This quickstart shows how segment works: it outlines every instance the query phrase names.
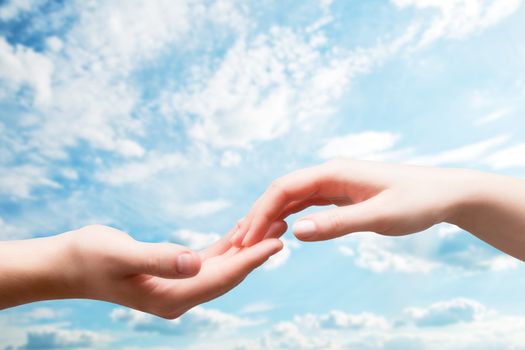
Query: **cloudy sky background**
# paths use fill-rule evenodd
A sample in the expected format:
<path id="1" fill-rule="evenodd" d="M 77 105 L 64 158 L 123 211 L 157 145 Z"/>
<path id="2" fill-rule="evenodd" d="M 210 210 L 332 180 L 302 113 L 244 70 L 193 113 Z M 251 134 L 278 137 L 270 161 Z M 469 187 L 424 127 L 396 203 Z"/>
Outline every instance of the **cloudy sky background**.
<path id="1" fill-rule="evenodd" d="M 338 156 L 438 166 L 469 167 L 525 178 L 525 8 L 521 0 L 261 1 L 84 1 L 0 0 L 0 239 L 19 239 L 59 233 L 91 223 L 103 223 L 123 229 L 139 240 L 177 242 L 201 249 L 225 233 L 246 211 L 271 180 L 290 171 Z M 18 307 L 0 312 L 0 347 L 9 349 L 74 348 L 119 349 L 209 349 L 211 341 L 215 349 L 525 349 L 525 266 L 450 225 L 442 225 L 411 237 L 389 238 L 363 233 L 328 242 L 302 245 L 287 232 L 285 250 L 225 297 L 196 308 L 177 320 L 168 321 L 106 303 L 90 301 L 53 301 Z"/>

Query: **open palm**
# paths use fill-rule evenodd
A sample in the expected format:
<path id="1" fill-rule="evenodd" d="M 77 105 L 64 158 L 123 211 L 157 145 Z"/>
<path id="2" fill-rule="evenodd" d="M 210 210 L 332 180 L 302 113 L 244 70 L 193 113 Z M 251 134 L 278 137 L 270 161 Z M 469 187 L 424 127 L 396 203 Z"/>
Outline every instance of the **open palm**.
<path id="1" fill-rule="evenodd" d="M 137 269 L 137 264 L 131 261 L 119 262 L 120 267 L 113 270 L 108 278 L 103 278 L 99 275 L 98 281 L 106 280 L 103 293 L 88 297 L 108 301 L 127 306 L 165 318 L 171 319 L 176 318 L 195 306 L 224 294 L 240 283 L 250 272 L 264 263 L 268 258 L 282 249 L 282 242 L 275 238 L 283 234 L 287 227 L 285 221 L 278 221 L 272 225 L 268 231 L 268 239 L 250 247 L 244 248 L 233 247 L 230 242 L 232 232 L 208 248 L 199 253 L 202 263 L 200 271 L 194 276 L 184 276 L 178 275 L 166 276 L 166 272 L 158 271 L 149 267 L 146 272 Z M 162 248 L 179 249 L 183 247 L 172 244 L 137 242 L 121 231 L 106 228 L 105 239 L 119 240 L 120 244 L 113 242 L 112 246 L 122 246 L 137 247 L 142 245 L 146 250 L 148 246 L 159 250 L 159 256 Z M 121 247 L 117 251 L 109 247 L 111 259 L 105 258 L 98 261 L 125 259 L 138 248 L 129 248 L 126 256 L 121 251 Z"/>

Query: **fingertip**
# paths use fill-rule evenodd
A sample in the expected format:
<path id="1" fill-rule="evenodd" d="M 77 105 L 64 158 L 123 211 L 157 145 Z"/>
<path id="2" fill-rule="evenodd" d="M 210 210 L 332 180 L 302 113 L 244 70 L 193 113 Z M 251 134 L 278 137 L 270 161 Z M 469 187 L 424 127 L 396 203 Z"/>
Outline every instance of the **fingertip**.
<path id="1" fill-rule="evenodd" d="M 250 247 L 260 242 L 260 241 L 265 237 L 260 234 L 261 230 L 261 229 L 257 223 L 253 225 L 252 225 L 244 237 L 241 244 L 244 247 Z M 265 233 L 269 231 L 264 229 L 263 229 L 264 234 Z"/>
<path id="2" fill-rule="evenodd" d="M 200 270 L 202 264 L 201 259 L 199 255 L 191 251 L 187 251 L 179 255 L 176 260 L 176 269 L 178 273 L 182 276 L 188 276 L 188 277 L 196 275 Z"/>
<path id="3" fill-rule="evenodd" d="M 249 247 L 253 245 L 252 240 L 252 235 L 250 231 L 243 237 L 243 238 L 240 244 L 241 247 Z"/>
<path id="4" fill-rule="evenodd" d="M 234 247 L 240 248 L 244 246 L 243 243 L 244 239 L 246 238 L 246 234 L 241 231 L 238 231 L 233 237 L 231 242 Z"/>
<path id="5" fill-rule="evenodd" d="M 275 242 L 274 245 L 275 249 L 273 253 L 274 254 L 280 251 L 284 248 L 284 245 L 282 241 L 278 239 L 270 239 Z"/>
<path id="6" fill-rule="evenodd" d="M 257 244 L 259 244 L 265 247 L 263 248 L 267 250 L 267 255 L 270 256 L 275 254 L 283 249 L 284 245 L 282 241 L 276 238 L 269 238 Z"/>
<path id="7" fill-rule="evenodd" d="M 312 241 L 316 234 L 318 230 L 317 225 L 313 220 L 309 219 L 301 219 L 296 221 L 292 227 L 293 233 L 299 240 L 304 241 Z"/>
<path id="8" fill-rule="evenodd" d="M 273 238 L 278 238 L 284 234 L 287 231 L 288 227 L 287 223 L 283 220 L 279 220 L 272 223 L 266 234 L 264 238 L 266 239 Z"/>

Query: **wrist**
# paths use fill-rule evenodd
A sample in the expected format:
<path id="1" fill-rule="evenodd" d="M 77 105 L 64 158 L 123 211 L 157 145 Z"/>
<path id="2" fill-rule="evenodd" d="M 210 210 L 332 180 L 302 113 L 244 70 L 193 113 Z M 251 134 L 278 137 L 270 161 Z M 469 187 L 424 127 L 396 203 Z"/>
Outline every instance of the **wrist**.
<path id="1" fill-rule="evenodd" d="M 466 221 L 471 220 L 471 216 L 476 213 L 478 207 L 487 202 L 490 191 L 489 181 L 486 179 L 492 175 L 478 171 L 467 169 L 450 169 L 451 173 L 451 186 L 445 190 L 450 193 L 449 210 L 445 222 L 456 225 L 460 227 L 464 227 Z"/>

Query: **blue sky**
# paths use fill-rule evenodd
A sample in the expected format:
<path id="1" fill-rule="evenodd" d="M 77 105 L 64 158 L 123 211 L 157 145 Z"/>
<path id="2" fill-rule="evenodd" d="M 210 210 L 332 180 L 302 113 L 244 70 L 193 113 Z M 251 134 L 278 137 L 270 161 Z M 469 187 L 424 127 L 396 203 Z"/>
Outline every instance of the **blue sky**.
<path id="1" fill-rule="evenodd" d="M 525 178 L 525 8 L 521 0 L 261 1 L 17 1 L 0 1 L 0 240 L 51 235 L 92 223 L 113 225 L 144 241 L 170 241 L 201 249 L 225 233 L 246 211 L 271 180 L 286 173 L 339 156 L 446 167 L 468 167 Z M 441 225 L 410 237 L 390 238 L 361 233 L 328 242 L 304 244 L 285 234 L 286 249 L 226 296 L 196 308 L 178 320 L 167 321 L 107 303 L 82 300 L 42 302 L 0 312 L 0 347 L 11 349 L 62 348 L 137 349 L 239 349 L 525 349 L 524 264 L 502 254 L 452 225 Z"/>

